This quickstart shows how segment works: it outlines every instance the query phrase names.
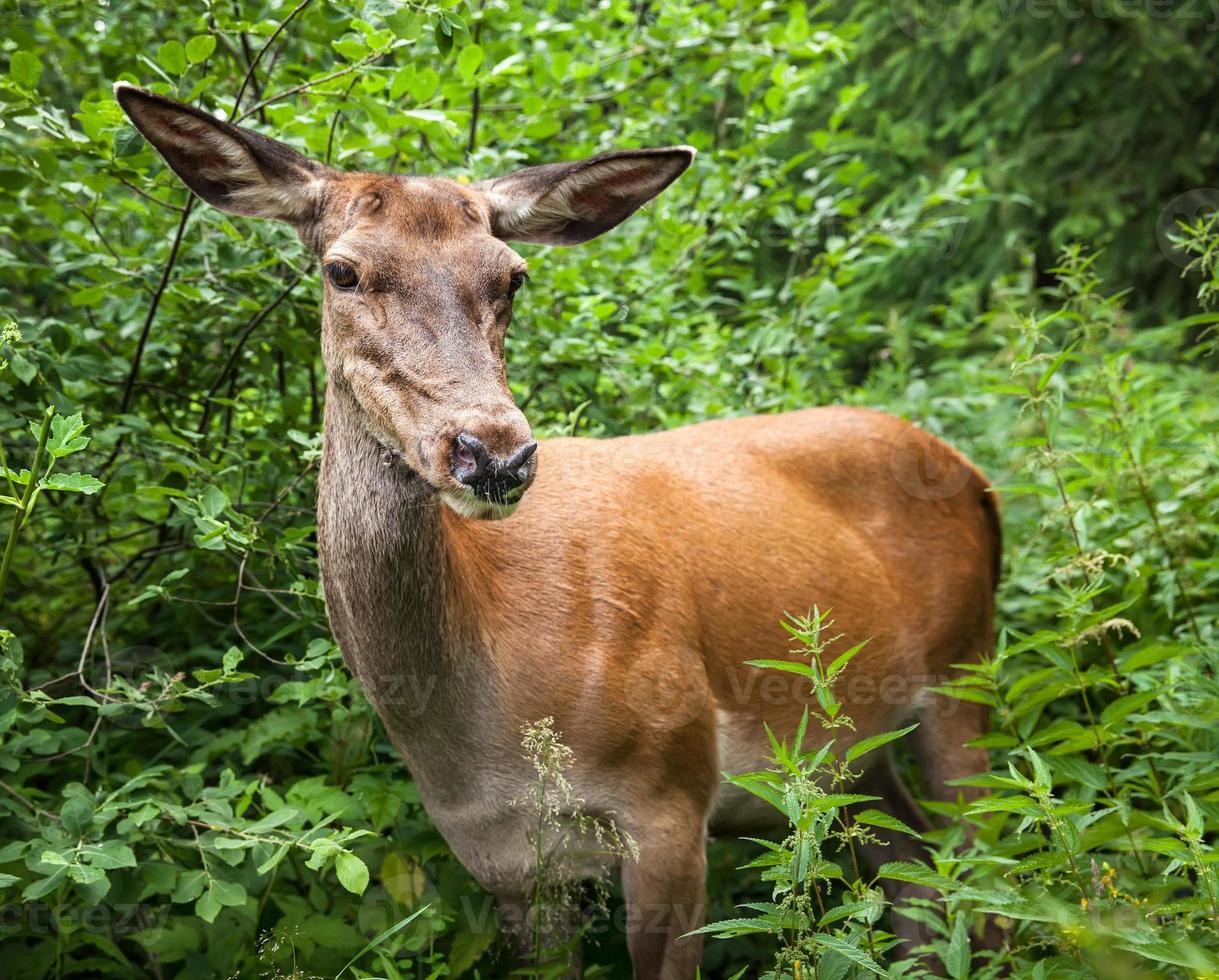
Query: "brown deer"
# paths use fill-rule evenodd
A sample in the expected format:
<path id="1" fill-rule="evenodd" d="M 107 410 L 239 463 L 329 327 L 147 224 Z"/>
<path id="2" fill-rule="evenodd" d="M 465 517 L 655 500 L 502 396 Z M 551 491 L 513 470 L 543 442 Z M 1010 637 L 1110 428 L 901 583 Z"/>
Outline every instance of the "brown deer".
<path id="1" fill-rule="evenodd" d="M 986 732 L 985 710 L 926 689 L 990 649 L 1000 543 L 996 501 L 976 468 L 934 437 L 890 415 L 840 406 L 713 421 L 659 433 L 603 440 L 567 438 L 536 442 L 506 383 L 504 336 L 527 266 L 506 241 L 574 245 L 609 231 L 674 181 L 695 157 L 689 147 L 630 150 L 528 169 L 470 185 L 439 178 L 334 171 L 276 141 L 120 82 L 116 97 L 134 124 L 196 195 L 228 213 L 286 220 L 320 260 L 324 287 L 322 351 L 328 377 L 317 509 L 321 571 L 333 634 L 414 776 L 428 813 L 465 866 L 506 908 L 527 909 L 534 867 L 527 816 L 514 806 L 536 778 L 520 747 L 522 725 L 550 716 L 575 757 L 572 782 L 587 811 L 611 818 L 637 845 L 638 857 L 620 862 L 634 976 L 688 980 L 700 961 L 701 939 L 683 935 L 702 923 L 707 833 L 765 832 L 766 817 L 721 774 L 766 767 L 770 751 L 762 723 L 790 737 L 807 703 L 778 672 L 756 670 L 743 661 L 784 656 L 783 614 L 830 607 L 842 645 L 870 641 L 852 663 L 843 693 L 859 739 L 920 717 L 913 744 L 928 794 L 955 798 L 951 780 L 985 770 L 985 751 L 964 744 Z M 878 772 L 894 805 L 906 791 Z"/>

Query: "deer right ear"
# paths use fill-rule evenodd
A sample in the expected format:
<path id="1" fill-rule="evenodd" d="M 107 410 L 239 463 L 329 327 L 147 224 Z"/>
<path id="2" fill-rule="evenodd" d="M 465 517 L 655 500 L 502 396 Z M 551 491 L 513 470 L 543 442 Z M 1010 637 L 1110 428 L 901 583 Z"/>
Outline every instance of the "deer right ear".
<path id="1" fill-rule="evenodd" d="M 300 155 L 285 144 L 217 119 L 201 110 L 120 82 L 114 86 L 116 98 L 139 132 L 154 146 L 171 168 L 199 197 L 221 210 L 240 215 L 274 218 L 297 224 L 314 219 L 320 203 L 322 187 L 327 168 Z"/>
<path id="2" fill-rule="evenodd" d="M 535 166 L 477 184 L 489 204 L 493 232 L 502 239 L 554 245 L 579 244 L 612 229 L 661 192 L 689 167 L 696 151 L 687 145 L 662 148 L 610 152 L 583 161 Z"/>

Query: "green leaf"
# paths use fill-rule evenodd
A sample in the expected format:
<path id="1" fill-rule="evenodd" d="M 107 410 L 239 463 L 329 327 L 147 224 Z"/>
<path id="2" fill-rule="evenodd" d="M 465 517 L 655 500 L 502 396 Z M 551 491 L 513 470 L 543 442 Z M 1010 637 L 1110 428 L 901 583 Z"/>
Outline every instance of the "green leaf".
<path id="1" fill-rule="evenodd" d="M 335 976 L 335 980 L 339 980 L 343 973 L 350 969 L 362 956 L 396 934 L 429 909 L 431 905 L 425 905 L 410 914 L 372 939 L 349 960 Z"/>
<path id="2" fill-rule="evenodd" d="M 958 886 L 956 882 L 923 865 L 912 862 L 896 861 L 883 864 L 877 872 L 877 877 L 892 880 L 924 885 L 942 892 L 954 891 Z"/>
<path id="3" fill-rule="evenodd" d="M 60 821 L 65 831 L 77 837 L 82 837 L 92 829 L 94 808 L 91 802 L 85 797 L 76 795 L 65 801 L 60 810 Z"/>
<path id="4" fill-rule="evenodd" d="M 760 916 L 756 918 L 737 918 L 721 920 L 711 923 L 690 931 L 683 935 L 690 936 L 704 934 L 709 934 L 725 938 L 733 938 L 745 935 L 778 933 L 779 929 L 764 918 Z"/>
<path id="5" fill-rule="evenodd" d="M 211 888 L 220 904 L 227 907 L 238 907 L 246 904 L 247 896 L 245 888 L 240 883 L 226 881 L 218 878 L 211 881 Z"/>
<path id="6" fill-rule="evenodd" d="M 848 763 L 882 746 L 898 739 L 908 734 L 918 727 L 918 724 L 913 724 L 902 729 L 877 734 L 856 742 L 846 750 L 845 759 Z"/>
<path id="7" fill-rule="evenodd" d="M 207 873 L 199 868 L 181 872 L 171 900 L 176 903 L 192 902 L 201 895 L 207 882 Z"/>
<path id="8" fill-rule="evenodd" d="M 414 109 L 402 111 L 401 116 L 406 122 L 424 129 L 433 128 L 438 129 L 451 136 L 457 135 L 459 130 L 455 122 L 442 111 L 430 109 Z"/>
<path id="9" fill-rule="evenodd" d="M 863 968 L 876 975 L 885 976 L 885 971 L 859 946 L 830 934 L 819 934 L 812 937 L 817 946 L 840 955 L 856 965 Z"/>
<path id="10" fill-rule="evenodd" d="M 67 866 L 59 868 L 50 876 L 31 883 L 22 891 L 22 898 L 26 901 L 34 901 L 54 891 L 67 876 Z"/>
<path id="11" fill-rule="evenodd" d="M 134 853 L 130 846 L 118 839 L 104 841 L 98 845 L 89 845 L 81 848 L 80 853 L 84 860 L 101 868 L 112 870 L 122 868 L 132 868 L 137 866 L 137 861 Z"/>
<path id="12" fill-rule="evenodd" d="M 270 813 L 256 822 L 245 828 L 246 833 L 254 835 L 261 835 L 267 831 L 280 826 L 302 816 L 301 811 L 293 807 L 286 806 Z"/>
<path id="13" fill-rule="evenodd" d="M 103 483 L 92 476 L 87 474 L 75 473 L 68 474 L 60 473 L 52 473 L 45 481 L 46 489 L 79 492 L 90 495 L 105 487 Z"/>
<path id="14" fill-rule="evenodd" d="M 214 519 L 220 516 L 230 505 L 229 499 L 223 491 L 214 485 L 209 485 L 205 490 L 200 502 L 200 508 L 205 516 Z"/>
<path id="15" fill-rule="evenodd" d="M 186 51 L 182 43 L 176 40 L 170 40 L 160 45 L 156 54 L 157 60 L 161 66 L 171 73 L 179 76 L 185 73 L 188 65 Z"/>
<path id="16" fill-rule="evenodd" d="M 56 415 L 51 422 L 51 431 L 46 448 L 54 457 L 59 458 L 84 449 L 89 444 L 89 438 L 82 435 L 86 427 L 80 412 L 69 416 Z"/>
<path id="17" fill-rule="evenodd" d="M 213 923 L 223 907 L 210 886 L 197 900 L 194 907 L 195 915 L 207 923 Z"/>
<path id="18" fill-rule="evenodd" d="M 807 678 L 814 677 L 813 669 L 806 663 L 798 661 L 788 661 L 769 659 L 763 660 L 751 660 L 745 661 L 746 665 L 762 669 L 768 669 L 794 673 Z"/>
<path id="19" fill-rule="evenodd" d="M 349 891 L 361 896 L 369 883 L 369 870 L 363 861 L 351 852 L 344 851 L 336 857 L 335 865 L 338 878 L 341 884 Z"/>
<path id="20" fill-rule="evenodd" d="M 20 353 L 14 353 L 10 359 L 9 365 L 15 376 L 25 384 L 31 383 L 37 375 L 38 371 L 38 366 Z"/>
<path id="21" fill-rule="evenodd" d="M 951 980 L 964 980 L 969 975 L 971 958 L 971 951 L 969 939 L 967 916 L 964 912 L 958 912 L 944 960 L 945 967 Z"/>
<path id="22" fill-rule="evenodd" d="M 40 79 L 43 68 L 42 62 L 37 56 L 29 52 L 20 50 L 13 53 L 10 62 L 9 75 L 18 86 L 27 90 L 35 89 Z"/>
<path id="23" fill-rule="evenodd" d="M 279 846 L 273 854 L 266 860 L 260 864 L 256 870 L 259 875 L 264 875 L 280 863 L 287 854 L 291 847 L 291 842 L 285 842 Z"/>
<path id="24" fill-rule="evenodd" d="M 855 822 L 900 832 L 921 839 L 921 834 L 896 817 L 876 809 L 868 809 L 852 815 Z"/>
<path id="25" fill-rule="evenodd" d="M 822 811 L 832 808 L 853 805 L 857 803 L 878 801 L 880 797 L 862 794 L 854 794 L 836 793 L 812 798 L 805 803 L 806 809 Z"/>
<path id="26" fill-rule="evenodd" d="M 227 649 L 222 658 L 222 670 L 225 675 L 233 673 L 242 661 L 244 654 L 240 648 L 234 646 Z"/>
<path id="27" fill-rule="evenodd" d="M 365 57 L 369 51 L 368 44 L 364 38 L 350 35 L 346 37 L 336 39 L 331 42 L 333 48 L 348 61 L 356 62 Z"/>
<path id="28" fill-rule="evenodd" d="M 473 78 L 484 60 L 484 51 L 478 44 L 470 44 L 463 47 L 457 58 L 457 64 L 458 72 L 462 79 L 467 81 Z"/>
<path id="29" fill-rule="evenodd" d="M 493 921 L 489 918 L 479 928 L 479 923 L 462 924 L 453 942 L 445 963 L 452 972 L 452 976 L 457 977 L 463 974 L 480 959 L 485 952 L 492 946 L 498 937 Z"/>
<path id="30" fill-rule="evenodd" d="M 413 98 L 420 103 L 428 101 L 436 91 L 440 83 L 440 77 L 436 70 L 429 66 L 424 66 L 416 70 L 411 76 L 408 82 L 408 88 Z"/>
<path id="31" fill-rule="evenodd" d="M 442 56 L 447 56 L 451 50 L 453 45 L 453 41 L 451 25 L 442 15 L 435 25 L 434 37 L 437 48 Z"/>
<path id="32" fill-rule="evenodd" d="M 185 55 L 191 64 L 198 64 L 207 60 L 212 54 L 216 47 L 216 38 L 210 35 L 197 35 L 189 40 L 185 47 Z"/>
<path id="33" fill-rule="evenodd" d="M 1101 722 L 1105 724 L 1114 724 L 1149 704 L 1166 692 L 1161 689 L 1153 689 L 1146 691 L 1133 693 L 1120 697 L 1105 707 L 1100 716 Z"/>
<path id="34" fill-rule="evenodd" d="M 1078 340 L 1059 353 L 1042 374 L 1038 380 L 1036 386 L 1037 392 L 1042 392 L 1049 383 L 1052 378 L 1074 350 L 1078 343 Z"/>

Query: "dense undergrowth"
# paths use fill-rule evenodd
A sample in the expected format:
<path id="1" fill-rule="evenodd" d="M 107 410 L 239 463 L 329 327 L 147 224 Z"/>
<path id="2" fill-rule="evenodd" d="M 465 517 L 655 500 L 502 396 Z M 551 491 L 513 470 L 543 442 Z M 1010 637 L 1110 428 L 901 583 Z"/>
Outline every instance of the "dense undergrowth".
<path id="1" fill-rule="evenodd" d="M 994 707 L 986 797 L 972 804 L 935 804 L 947 828 L 927 834 L 927 864 L 889 864 L 881 876 L 940 896 L 907 906 L 935 960 L 895 955 L 876 869 L 858 868 L 835 846 L 870 825 L 894 832 L 883 801 L 847 801 L 813 771 L 836 762 L 780 747 L 780 774 L 762 778 L 794 824 L 787 843 L 713 845 L 709 887 L 715 921 L 703 975 L 900 975 L 1092 977 L 1219 975 L 1217 668 L 1219 403 L 1215 390 L 1216 164 L 1219 147 L 1210 70 L 1219 42 L 1202 9 L 963 4 L 937 20 L 923 4 L 520 3 L 215 3 L 179 10 L 143 0 L 41 4 L 0 4 L 0 289 L 4 555 L 0 573 L 0 955 L 11 976 L 499 976 L 507 967 L 489 901 L 448 852 L 328 636 L 316 571 L 312 506 L 322 399 L 316 272 L 288 231 L 199 208 L 123 120 L 109 89 L 121 77 L 218 109 L 342 167 L 485 176 L 521 164 L 579 157 L 610 147 L 690 142 L 702 151 L 693 170 L 645 213 L 583 250 L 535 249 L 507 355 L 515 392 L 539 434 L 614 435 L 723 415 L 846 401 L 906 415 L 970 453 L 1002 491 L 1006 545 L 996 654 L 954 689 Z M 611 893 L 585 939 L 589 975 L 622 976 L 628 960 Z M 1004 936 L 999 949 L 971 955 L 969 939 L 989 922 Z M 775 623 L 776 653 L 792 639 Z"/>

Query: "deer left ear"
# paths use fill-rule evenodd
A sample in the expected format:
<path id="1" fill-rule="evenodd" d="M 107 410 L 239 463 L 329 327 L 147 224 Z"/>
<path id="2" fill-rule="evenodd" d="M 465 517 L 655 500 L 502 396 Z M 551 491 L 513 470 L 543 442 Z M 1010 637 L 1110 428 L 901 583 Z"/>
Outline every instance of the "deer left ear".
<path id="1" fill-rule="evenodd" d="M 671 184 L 693 161 L 696 150 L 687 146 L 610 152 L 582 161 L 532 167 L 474 185 L 484 193 L 490 207 L 493 232 L 501 239 L 546 244 L 568 245 L 581 243 L 612 229 Z"/>
<path id="2" fill-rule="evenodd" d="M 302 156 L 283 143 L 220 120 L 199 109 L 119 82 L 114 88 L 117 101 L 143 136 L 152 144 L 188 187 L 211 205 L 233 214 L 280 219 L 300 226 L 314 219 L 328 167 Z"/>

